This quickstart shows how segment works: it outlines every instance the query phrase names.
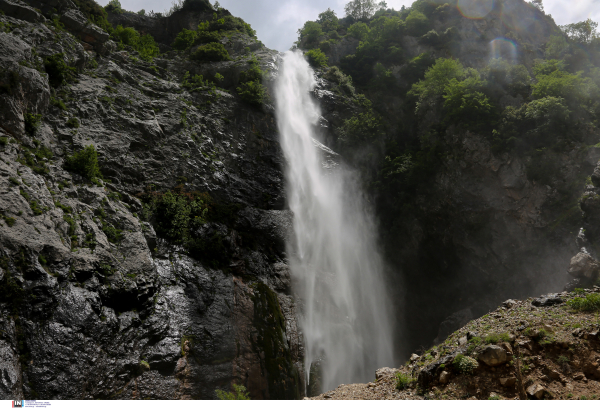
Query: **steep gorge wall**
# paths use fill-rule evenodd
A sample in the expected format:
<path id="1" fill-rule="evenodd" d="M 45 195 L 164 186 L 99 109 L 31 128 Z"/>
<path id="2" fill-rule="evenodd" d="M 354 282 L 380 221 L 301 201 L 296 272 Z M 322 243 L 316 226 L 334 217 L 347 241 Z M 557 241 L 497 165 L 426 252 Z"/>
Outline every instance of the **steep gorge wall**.
<path id="1" fill-rule="evenodd" d="M 240 72 L 249 66 L 250 47 L 263 69 L 272 69 L 276 54 L 244 34 L 224 41 L 234 61 L 200 64 L 174 52 L 146 63 L 131 47 L 118 52 L 115 45 L 101 29 L 83 21 L 79 30 L 72 3 L 47 8 L 60 9 L 60 22 L 68 12 L 76 21 L 63 30 L 50 21 L 52 10 L 45 16 L 22 2 L 1 2 L 0 65 L 2 69 L 0 100 L 0 327 L 0 396 L 4 399 L 91 399 L 104 398 L 213 399 L 217 388 L 228 392 L 233 382 L 247 387 L 251 398 L 299 398 L 303 393 L 303 348 L 284 250 L 291 215 L 284 208 L 282 161 L 272 111 L 247 105 L 234 91 Z M 203 192 L 209 220 L 194 234 L 211 246 L 194 259 L 188 251 L 156 234 L 151 223 L 142 221 L 148 194 L 161 194 L 169 190 L 179 194 Z M 95 146 L 104 180 L 95 182 L 65 169 L 66 157 L 91 145 Z M 57 54 L 76 71 L 64 85 L 50 85 L 43 59 Z M 211 78 L 219 71 L 225 78 L 221 89 L 188 89 L 180 83 L 186 72 Z"/>

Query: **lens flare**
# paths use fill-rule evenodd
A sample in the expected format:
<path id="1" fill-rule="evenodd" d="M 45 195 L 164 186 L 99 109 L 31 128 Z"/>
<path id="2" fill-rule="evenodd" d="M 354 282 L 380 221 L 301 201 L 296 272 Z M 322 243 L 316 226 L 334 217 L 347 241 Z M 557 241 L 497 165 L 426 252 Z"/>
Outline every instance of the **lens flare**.
<path id="1" fill-rule="evenodd" d="M 489 14 L 492 10 L 494 6 L 494 0 L 458 0 L 457 5 L 458 9 L 463 16 L 470 19 L 479 19 L 483 18 Z"/>
<path id="2" fill-rule="evenodd" d="M 512 62 L 516 62 L 518 57 L 518 51 L 517 46 L 513 40 L 501 37 L 495 39 L 490 42 L 490 59 L 496 59 L 501 58 Z"/>

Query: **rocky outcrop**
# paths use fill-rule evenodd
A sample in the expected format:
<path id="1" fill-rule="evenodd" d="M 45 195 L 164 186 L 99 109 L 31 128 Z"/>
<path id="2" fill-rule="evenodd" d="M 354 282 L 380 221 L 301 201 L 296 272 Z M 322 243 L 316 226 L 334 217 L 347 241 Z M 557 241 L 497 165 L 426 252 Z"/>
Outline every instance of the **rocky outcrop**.
<path id="1" fill-rule="evenodd" d="M 43 23 L 46 19 L 38 12 L 31 7 L 28 6 L 15 1 L 5 0 L 0 0 L 0 9 L 7 15 L 15 18 L 19 20 L 23 20 L 32 23 Z"/>
<path id="2" fill-rule="evenodd" d="M 6 15 L 0 17 L 11 32 L 0 34 L 0 246 L 0 365 L 0 396 L 4 399 L 103 399 L 215 399 L 215 389 L 229 391 L 232 383 L 244 385 L 252 398 L 298 398 L 304 394 L 303 348 L 296 301 L 292 298 L 284 242 L 292 217 L 284 207 L 282 160 L 273 116 L 268 104 L 263 110 L 243 103 L 234 91 L 237 79 L 228 79 L 228 88 L 190 90 L 181 84 L 186 71 L 212 78 L 213 69 L 225 76 L 248 67 L 250 54 L 234 54 L 238 61 L 198 64 L 179 56 L 165 56 L 146 63 L 131 49 L 101 54 L 82 44 L 109 44 L 107 34 L 84 22 L 79 11 L 66 7 L 60 17 L 68 31 Z M 153 224 L 144 218 L 146 195 L 167 192 L 204 194 L 209 219 L 193 234 L 213 247 L 195 255 L 155 232 Z M 93 181 L 65 169 L 66 157 L 93 144 L 104 180 Z M 59 54 L 69 69 L 63 84 L 50 85 L 43 59 Z M 255 54 L 264 69 L 272 67 L 276 53 L 257 44 Z M 231 53 L 257 41 L 240 35 L 231 41 Z"/>
<path id="3" fill-rule="evenodd" d="M 70 9 L 60 16 L 60 20 L 68 30 L 78 37 L 84 42 L 93 46 L 98 52 L 103 53 L 107 48 L 103 46 L 109 39 L 109 34 L 97 26 L 90 23 L 80 11 L 75 9 Z"/>

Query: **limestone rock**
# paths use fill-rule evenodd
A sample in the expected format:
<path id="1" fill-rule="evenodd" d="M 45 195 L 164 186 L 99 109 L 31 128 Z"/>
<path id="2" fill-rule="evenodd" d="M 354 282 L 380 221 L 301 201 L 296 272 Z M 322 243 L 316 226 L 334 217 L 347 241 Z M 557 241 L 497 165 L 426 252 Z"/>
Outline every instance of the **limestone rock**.
<path id="1" fill-rule="evenodd" d="M 109 40 L 110 35 L 96 25 L 90 23 L 80 11 L 72 8 L 61 15 L 60 20 L 65 26 L 69 30 L 78 36 L 83 41 L 94 46 L 100 46 Z"/>
<path id="2" fill-rule="evenodd" d="M 0 0 L 0 9 L 7 15 L 15 18 L 33 23 L 41 22 L 45 22 L 46 20 L 43 16 L 31 7 L 8 0 Z"/>
<path id="3" fill-rule="evenodd" d="M 591 176 L 591 178 L 592 182 L 595 187 L 600 187 L 600 163 L 597 163 Z"/>
<path id="4" fill-rule="evenodd" d="M 451 375 L 450 373 L 446 371 L 442 371 L 440 374 L 439 382 L 442 384 L 446 384 L 449 382 Z"/>
<path id="5" fill-rule="evenodd" d="M 543 386 L 537 383 L 535 383 L 528 387 L 526 391 L 527 391 L 527 395 L 532 398 L 538 399 L 542 399 L 547 391 L 546 390 Z"/>
<path id="6" fill-rule="evenodd" d="M 516 383 L 516 378 L 514 377 L 505 377 L 499 379 L 500 385 L 504 387 L 511 387 L 515 385 Z"/>
<path id="7" fill-rule="evenodd" d="M 600 269 L 600 263 L 593 258 L 589 253 L 580 252 L 572 258 L 569 266 L 568 273 L 573 276 L 579 278 L 584 278 L 591 279 L 595 277 Z"/>
<path id="8" fill-rule="evenodd" d="M 547 307 L 562 303 L 565 301 L 559 297 L 555 294 L 549 294 L 541 297 L 537 298 L 532 301 L 532 305 L 539 307 Z"/>
<path id="9" fill-rule="evenodd" d="M 377 369 L 375 374 L 376 378 L 376 380 L 379 380 L 385 377 L 388 377 L 393 375 L 399 371 L 396 369 L 385 367 L 383 368 Z"/>
<path id="10" fill-rule="evenodd" d="M 491 367 L 494 367 L 506 363 L 508 360 L 508 356 L 506 350 L 499 346 L 495 345 L 486 346 L 478 356 L 478 360 L 482 362 Z"/>

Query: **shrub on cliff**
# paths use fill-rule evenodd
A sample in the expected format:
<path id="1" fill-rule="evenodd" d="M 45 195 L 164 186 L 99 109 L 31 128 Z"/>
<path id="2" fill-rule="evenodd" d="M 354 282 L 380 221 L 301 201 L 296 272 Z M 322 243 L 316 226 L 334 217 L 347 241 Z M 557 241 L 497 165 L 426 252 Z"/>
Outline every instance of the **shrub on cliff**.
<path id="1" fill-rule="evenodd" d="M 227 392 L 220 390 L 216 390 L 217 396 L 220 400 L 249 400 L 248 392 L 246 392 L 246 388 L 242 385 L 233 384 L 233 392 Z"/>
<path id="2" fill-rule="evenodd" d="M 256 81 L 251 81 L 240 84 L 236 89 L 242 100 L 252 105 L 259 106 L 263 103 L 267 95 L 266 89 L 259 80 L 254 80 Z"/>
<path id="3" fill-rule="evenodd" d="M 52 87 L 56 88 L 68 81 L 72 79 L 76 71 L 75 67 L 70 67 L 65 61 L 63 53 L 58 53 L 51 56 L 45 58 L 44 63 L 44 67 L 49 76 L 49 82 Z"/>
<path id="4" fill-rule="evenodd" d="M 459 354 L 454 358 L 454 359 L 452 364 L 457 371 L 464 374 L 471 374 L 475 369 L 479 367 L 478 362 L 473 358 Z"/>
<path id="5" fill-rule="evenodd" d="M 213 42 L 208 44 L 200 46 L 190 57 L 190 59 L 198 61 L 206 62 L 217 61 L 228 61 L 230 58 L 228 52 L 222 44 L 217 42 Z"/>
<path id="6" fill-rule="evenodd" d="M 190 30 L 184 28 L 176 37 L 174 41 L 171 46 L 175 49 L 180 50 L 184 50 L 188 48 L 193 45 L 196 39 L 196 31 Z"/>
<path id="7" fill-rule="evenodd" d="M 99 168 L 97 157 L 97 152 L 93 145 L 89 145 L 83 149 L 66 158 L 65 168 L 70 171 L 77 173 L 87 178 L 97 184 L 99 179 L 103 178 Z"/>
<path id="8" fill-rule="evenodd" d="M 328 59 L 327 57 L 321 50 L 317 49 L 308 50 L 305 54 L 310 65 L 316 68 L 321 67 L 326 67 L 328 64 Z"/>
<path id="9" fill-rule="evenodd" d="M 581 311 L 594 312 L 600 311 L 600 293 L 591 293 L 586 295 L 584 298 L 580 297 L 574 298 L 567 301 L 567 305 L 573 309 L 577 311 Z"/>
<path id="10" fill-rule="evenodd" d="M 140 35 L 133 27 L 125 27 L 118 25 L 114 30 L 111 36 L 112 39 L 119 43 L 122 48 L 125 44 L 139 52 L 141 58 L 148 61 L 151 60 L 159 54 L 159 49 L 157 44 L 154 39 L 150 34 Z"/>

